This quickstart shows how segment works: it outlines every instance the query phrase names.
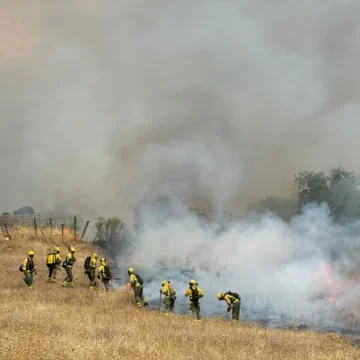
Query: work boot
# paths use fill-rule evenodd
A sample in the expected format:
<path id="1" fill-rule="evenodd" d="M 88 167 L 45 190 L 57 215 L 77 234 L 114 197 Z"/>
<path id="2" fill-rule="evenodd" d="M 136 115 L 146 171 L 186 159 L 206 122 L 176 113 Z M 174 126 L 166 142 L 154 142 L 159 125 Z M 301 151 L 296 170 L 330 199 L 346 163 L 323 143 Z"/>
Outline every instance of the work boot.
<path id="1" fill-rule="evenodd" d="M 70 287 L 74 287 L 74 283 L 72 282 L 70 283 L 69 284 Z"/>
<path id="2" fill-rule="evenodd" d="M 170 314 L 167 312 L 163 314 L 166 316 Z"/>
<path id="3" fill-rule="evenodd" d="M 144 303 L 144 307 L 148 306 L 148 302 L 146 300 Z"/>
<path id="4" fill-rule="evenodd" d="M 94 290 L 94 287 L 90 286 L 89 290 L 92 290 L 90 291 Z"/>
<path id="5" fill-rule="evenodd" d="M 52 281 L 51 278 L 47 278 L 49 279 L 46 281 L 51 282 Z"/>
<path id="6" fill-rule="evenodd" d="M 56 283 L 56 279 L 54 279 L 56 278 L 52 279 L 51 283 L 52 281 L 52 283 Z"/>
<path id="7" fill-rule="evenodd" d="M 67 287 L 68 283 L 67 285 L 67 282 L 64 281 L 62 285 L 62 287 Z"/>

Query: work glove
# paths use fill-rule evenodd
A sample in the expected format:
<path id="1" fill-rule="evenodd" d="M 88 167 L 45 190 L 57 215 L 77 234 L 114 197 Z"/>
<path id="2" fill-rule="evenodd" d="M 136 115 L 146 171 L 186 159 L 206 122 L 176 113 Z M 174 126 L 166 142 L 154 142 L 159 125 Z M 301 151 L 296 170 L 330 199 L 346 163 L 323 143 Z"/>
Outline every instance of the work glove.
<path id="1" fill-rule="evenodd" d="M 230 307 L 228 307 L 227 310 L 227 312 L 230 312 L 232 308 Z"/>

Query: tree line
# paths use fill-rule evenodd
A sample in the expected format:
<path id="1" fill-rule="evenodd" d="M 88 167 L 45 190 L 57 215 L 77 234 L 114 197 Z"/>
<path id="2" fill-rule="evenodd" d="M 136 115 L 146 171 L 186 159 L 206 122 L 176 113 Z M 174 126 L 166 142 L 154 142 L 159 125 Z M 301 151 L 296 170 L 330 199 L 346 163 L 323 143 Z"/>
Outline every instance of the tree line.
<path id="1" fill-rule="evenodd" d="M 289 198 L 273 197 L 269 197 L 248 205 L 248 211 L 262 213 L 268 211 L 273 212 L 285 220 L 288 220 L 295 215 L 300 213 L 305 206 L 310 203 L 320 204 L 326 202 L 335 221 L 340 222 L 345 222 L 360 218 L 360 176 L 341 167 L 337 167 L 331 169 L 328 173 L 321 171 L 302 171 L 295 174 L 293 180 L 295 191 L 293 197 Z"/>

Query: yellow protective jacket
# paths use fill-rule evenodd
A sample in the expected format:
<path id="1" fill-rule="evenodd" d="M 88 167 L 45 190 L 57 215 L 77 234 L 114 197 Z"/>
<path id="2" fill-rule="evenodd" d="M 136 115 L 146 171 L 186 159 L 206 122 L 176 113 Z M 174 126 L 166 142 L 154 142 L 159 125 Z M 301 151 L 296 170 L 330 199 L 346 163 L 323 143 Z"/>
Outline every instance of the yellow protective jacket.
<path id="1" fill-rule="evenodd" d="M 60 254 L 56 253 L 55 258 L 56 265 L 57 264 L 61 264 L 61 258 Z"/>
<path id="2" fill-rule="evenodd" d="M 140 286 L 142 285 L 138 282 L 135 274 L 131 274 L 129 277 L 129 282 L 133 288 L 134 287 Z"/>
<path id="3" fill-rule="evenodd" d="M 69 252 L 66 257 L 67 268 L 68 267 L 72 267 L 74 264 L 76 260 L 76 258 L 71 254 L 73 253 Z"/>
<path id="4" fill-rule="evenodd" d="M 90 270 L 95 270 L 96 268 L 97 263 L 97 259 L 92 257 L 90 263 Z"/>
<path id="5" fill-rule="evenodd" d="M 230 306 L 231 306 L 232 303 L 235 303 L 240 302 L 238 301 L 240 300 L 235 297 L 230 295 L 226 295 L 225 294 L 224 299 L 229 307 Z"/>
<path id="6" fill-rule="evenodd" d="M 197 287 L 196 285 L 192 285 L 190 289 L 189 287 L 185 293 L 186 298 L 187 297 L 190 297 L 190 302 L 198 302 L 198 301 L 195 296 L 196 296 L 196 289 L 197 291 L 198 299 L 202 298 L 204 295 L 204 294 L 201 288 Z"/>
<path id="7" fill-rule="evenodd" d="M 102 278 L 100 279 L 106 278 L 105 271 L 105 265 L 107 265 L 103 263 L 99 266 L 97 274 Z"/>
<path id="8" fill-rule="evenodd" d="M 162 287 L 162 294 L 166 296 L 166 297 L 170 297 L 171 295 L 171 291 L 168 283 L 165 283 Z"/>
<path id="9" fill-rule="evenodd" d="M 35 267 L 34 260 L 30 260 L 30 258 L 25 258 L 23 264 L 23 272 L 26 272 L 31 270 L 28 270 L 28 265 L 31 265 L 31 261 L 33 264 L 33 269 L 31 271 L 34 271 L 35 269 Z"/>

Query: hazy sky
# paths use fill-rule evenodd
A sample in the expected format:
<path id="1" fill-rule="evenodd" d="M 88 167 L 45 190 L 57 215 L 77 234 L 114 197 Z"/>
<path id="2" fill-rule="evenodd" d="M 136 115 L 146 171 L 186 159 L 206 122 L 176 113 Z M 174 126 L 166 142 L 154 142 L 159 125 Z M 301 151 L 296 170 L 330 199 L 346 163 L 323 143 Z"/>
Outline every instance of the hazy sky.
<path id="1" fill-rule="evenodd" d="M 220 205 L 239 214 L 248 201 L 271 195 L 291 195 L 293 172 L 306 169 L 325 169 L 339 165 L 360 172 L 360 163 L 357 159 L 360 149 L 360 73 L 357 68 L 360 61 L 360 2 L 355 0 L 281 1 L 250 0 L 186 1 L 98 1 L 82 0 L 67 2 L 0 0 L 0 107 L 1 111 L 0 158 L 2 169 L 0 198 L 2 211 L 13 210 L 23 205 L 32 205 L 37 211 L 50 207 L 57 202 L 92 208 L 102 215 L 118 215 L 129 221 L 134 205 L 149 188 L 164 187 L 189 202 L 193 199 Z"/>

